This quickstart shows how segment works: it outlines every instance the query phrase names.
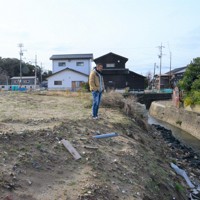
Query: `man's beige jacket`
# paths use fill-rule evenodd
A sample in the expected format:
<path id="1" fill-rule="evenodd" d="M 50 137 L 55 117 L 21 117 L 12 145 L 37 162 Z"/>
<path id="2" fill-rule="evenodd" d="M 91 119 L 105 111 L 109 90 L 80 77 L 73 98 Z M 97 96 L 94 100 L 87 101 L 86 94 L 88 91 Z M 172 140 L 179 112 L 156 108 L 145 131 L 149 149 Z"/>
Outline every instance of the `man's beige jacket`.
<path id="1" fill-rule="evenodd" d="M 99 76 L 96 71 L 97 70 L 94 70 L 90 73 L 89 80 L 90 91 L 99 91 L 101 90 Z M 102 79 L 102 87 L 104 90 L 104 85 L 103 76 Z"/>

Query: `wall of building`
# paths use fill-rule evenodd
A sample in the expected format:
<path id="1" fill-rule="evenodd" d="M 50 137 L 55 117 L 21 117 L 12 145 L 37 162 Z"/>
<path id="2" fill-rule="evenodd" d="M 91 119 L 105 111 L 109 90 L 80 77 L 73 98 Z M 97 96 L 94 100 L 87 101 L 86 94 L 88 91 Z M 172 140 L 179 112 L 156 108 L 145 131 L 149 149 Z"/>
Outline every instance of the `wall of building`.
<path id="1" fill-rule="evenodd" d="M 149 110 L 150 115 L 158 119 L 166 122 L 183 130 L 189 133 L 195 137 L 199 139 L 200 139 L 200 112 L 189 111 L 183 108 L 177 108 L 172 105 L 168 102 L 152 102 L 152 103 Z"/>
<path id="2" fill-rule="evenodd" d="M 124 89 L 126 86 L 126 75 L 114 75 L 116 74 L 112 75 L 106 74 L 107 75 L 103 75 L 104 81 L 104 82 L 106 89 Z"/>
<path id="3" fill-rule="evenodd" d="M 77 73 L 74 72 L 69 70 L 65 70 L 65 71 L 58 73 L 48 78 L 48 88 L 49 90 L 54 89 L 55 91 L 55 89 L 59 90 L 70 89 L 72 88 L 72 81 L 79 81 L 88 82 L 88 77 L 81 74 Z M 54 85 L 54 81 L 62 81 L 62 85 Z"/>
<path id="4" fill-rule="evenodd" d="M 144 90 L 145 79 L 146 78 L 142 76 L 135 73 L 131 71 L 130 72 L 129 76 L 128 74 L 127 76 L 127 80 L 129 84 L 130 89 L 137 90 L 139 91 Z"/>
<path id="5" fill-rule="evenodd" d="M 91 60 L 89 59 L 78 59 L 76 60 L 53 60 L 52 63 L 53 67 L 52 68 L 52 72 L 55 73 L 62 70 L 66 68 L 74 69 L 75 70 L 83 73 L 89 75 L 89 74 L 91 70 Z M 77 66 L 76 62 L 84 62 L 84 65 L 82 66 Z M 64 66 L 58 66 L 59 62 L 64 62 L 67 64 Z"/>
<path id="6" fill-rule="evenodd" d="M 35 78 L 31 79 L 22 79 L 22 85 L 34 85 L 35 83 Z M 11 79 L 11 85 L 18 85 L 20 81 L 20 79 Z"/>

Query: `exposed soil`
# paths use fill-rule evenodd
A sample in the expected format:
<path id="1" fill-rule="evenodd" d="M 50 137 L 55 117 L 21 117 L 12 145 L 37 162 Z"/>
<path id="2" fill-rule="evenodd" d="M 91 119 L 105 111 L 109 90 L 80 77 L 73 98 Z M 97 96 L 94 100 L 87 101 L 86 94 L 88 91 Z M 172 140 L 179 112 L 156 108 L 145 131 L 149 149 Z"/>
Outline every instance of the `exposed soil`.
<path id="1" fill-rule="evenodd" d="M 10 92 L 0 92 L 0 199 L 9 200 L 104 200 L 130 200 L 134 199 L 141 200 L 163 200 L 178 199 L 182 200 L 187 199 L 188 192 L 188 188 L 182 177 L 176 175 L 169 165 L 170 162 L 180 163 L 175 154 L 170 149 L 169 144 L 161 137 L 156 129 L 152 127 L 148 129 L 135 119 L 127 116 L 118 109 L 101 107 L 99 120 L 91 119 L 90 94 L 74 93 L 65 93 L 61 95 L 58 93 L 46 93 L 42 94 Z M 77 160 L 73 157 L 60 141 L 60 139 L 67 139 L 80 154 L 82 158 Z M 110 138 L 98 139 L 92 138 L 95 134 L 118 132 L 119 136 Z M 200 177 L 200 172 L 198 168 L 193 168 L 185 163 L 186 170 L 196 179 Z"/>

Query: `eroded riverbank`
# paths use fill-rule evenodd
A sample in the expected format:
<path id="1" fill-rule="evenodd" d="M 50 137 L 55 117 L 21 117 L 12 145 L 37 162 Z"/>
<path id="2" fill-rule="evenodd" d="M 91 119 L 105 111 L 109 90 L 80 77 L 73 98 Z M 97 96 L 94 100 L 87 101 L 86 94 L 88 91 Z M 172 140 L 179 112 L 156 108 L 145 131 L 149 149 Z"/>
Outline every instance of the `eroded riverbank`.
<path id="1" fill-rule="evenodd" d="M 189 133 L 200 140 L 200 113 L 188 111 L 183 108 L 176 108 L 172 103 L 172 101 L 160 101 L 156 102 L 152 102 L 151 106 L 149 110 L 150 115 L 160 120 L 168 123 L 185 131 Z"/>

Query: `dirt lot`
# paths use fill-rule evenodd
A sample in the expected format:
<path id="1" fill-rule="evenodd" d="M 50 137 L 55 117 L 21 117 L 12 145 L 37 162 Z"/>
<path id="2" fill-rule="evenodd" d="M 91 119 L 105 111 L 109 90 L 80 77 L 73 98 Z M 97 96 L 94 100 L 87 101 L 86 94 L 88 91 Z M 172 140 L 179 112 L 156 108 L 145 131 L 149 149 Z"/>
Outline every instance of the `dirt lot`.
<path id="1" fill-rule="evenodd" d="M 123 200 L 121 199 L 129 200 L 136 199 L 151 200 L 186 199 L 186 186 L 182 178 L 177 176 L 170 167 L 169 164 L 173 159 L 166 153 L 167 144 L 156 139 L 156 136 L 152 137 L 147 130 L 136 122 L 136 120 L 125 115 L 119 109 L 104 107 L 100 108 L 100 115 L 101 119 L 95 121 L 91 119 L 90 98 L 90 94 L 75 93 L 60 95 L 60 93 L 42 93 L 38 94 L 30 93 L 12 93 L 0 92 L 0 199 L 9 200 L 96 200 Z M 77 149 L 82 158 L 76 161 L 59 140 L 63 138 L 67 140 Z M 111 133 L 116 132 L 120 136 L 111 138 L 99 139 L 92 138 L 96 134 Z"/>

